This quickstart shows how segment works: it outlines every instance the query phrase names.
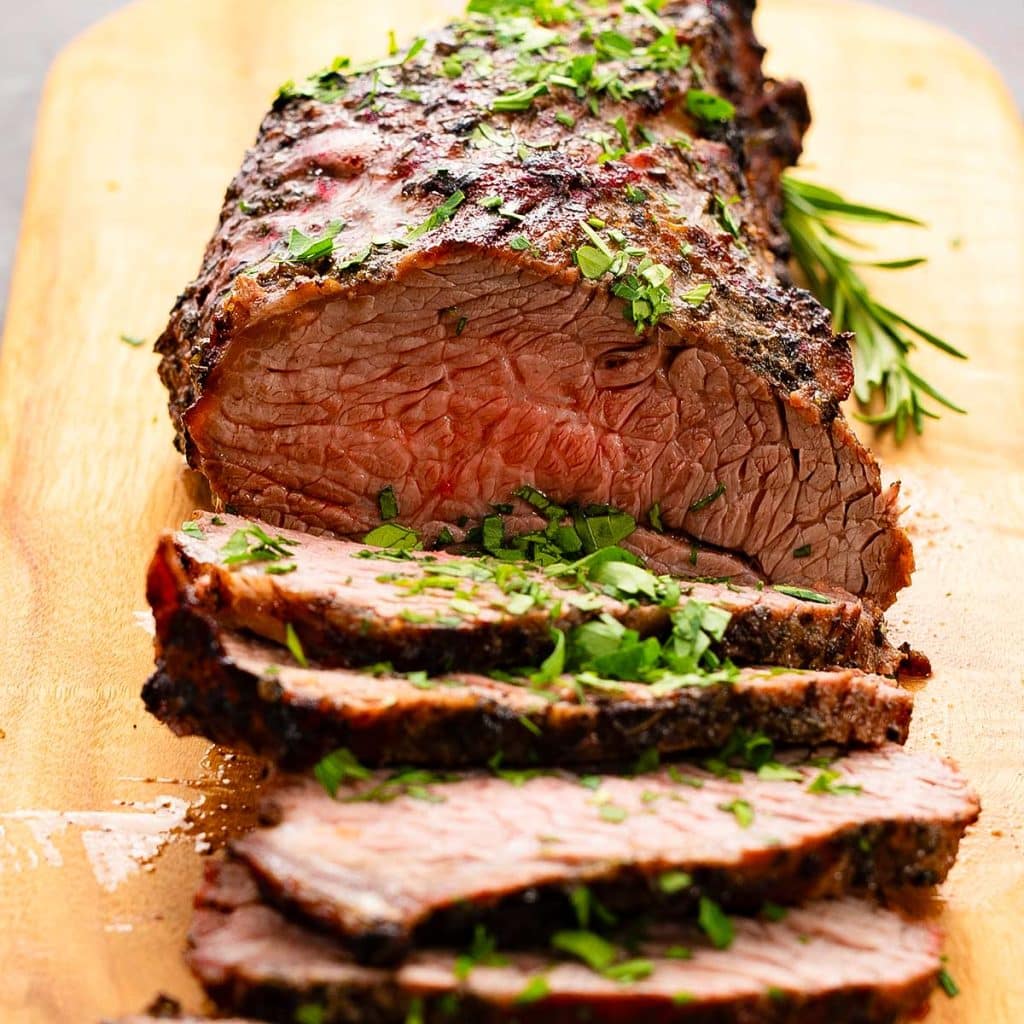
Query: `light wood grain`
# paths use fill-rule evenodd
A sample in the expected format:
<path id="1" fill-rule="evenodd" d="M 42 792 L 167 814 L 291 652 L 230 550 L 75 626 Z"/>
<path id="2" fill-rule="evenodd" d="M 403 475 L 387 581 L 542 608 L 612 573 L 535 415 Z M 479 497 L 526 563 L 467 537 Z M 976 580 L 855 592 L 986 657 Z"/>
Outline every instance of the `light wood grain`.
<path id="1" fill-rule="evenodd" d="M 152 660 L 148 638 L 132 622 L 143 603 L 143 569 L 157 530 L 180 519 L 203 496 L 173 451 L 153 355 L 118 342 L 121 332 L 155 337 L 175 294 L 194 272 L 225 188 L 277 83 L 345 52 L 364 58 L 379 52 L 390 25 L 405 35 L 439 22 L 462 4 L 383 0 L 371 6 L 338 0 L 148 0 L 103 23 L 60 56 L 45 91 L 0 368 L 0 595 L 4 640 L 0 678 L 0 1020 L 14 1024 L 57 1024 L 140 1008 L 159 988 L 198 1002 L 179 955 L 198 870 L 197 831 L 215 838 L 250 813 L 253 765 L 220 757 L 199 740 L 177 741 L 145 716 L 137 695 Z M 1023 1018 L 1024 772 L 1021 581 L 1024 574 L 1024 143 L 1013 105 L 999 80 L 973 51 L 935 28 L 869 7 L 805 0 L 766 0 L 760 24 L 773 67 L 808 82 L 817 118 L 807 158 L 822 181 L 928 219 L 930 231 L 887 231 L 886 252 L 928 254 L 927 268 L 878 279 L 883 293 L 972 353 L 967 365 L 922 352 L 925 370 L 971 409 L 968 418 L 947 417 L 899 451 L 880 441 L 889 471 L 905 479 L 921 569 L 892 617 L 897 630 L 932 653 L 937 675 L 919 698 L 912 744 L 955 756 L 981 789 L 986 811 L 942 894 L 951 968 L 965 991 L 957 1001 L 937 999 L 928 1024 L 1015 1024 Z M 157 798 L 173 798 L 156 838 L 144 836 Z M 100 812 L 121 817 L 54 817 L 54 812 Z M 186 806 L 196 825 L 174 826 Z"/>

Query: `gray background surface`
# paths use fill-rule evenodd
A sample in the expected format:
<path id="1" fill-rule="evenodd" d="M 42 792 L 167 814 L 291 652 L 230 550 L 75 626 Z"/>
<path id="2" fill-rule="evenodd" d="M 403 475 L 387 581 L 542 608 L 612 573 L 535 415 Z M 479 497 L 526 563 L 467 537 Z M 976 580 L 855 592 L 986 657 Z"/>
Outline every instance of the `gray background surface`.
<path id="1" fill-rule="evenodd" d="M 0 138 L 4 139 L 0 161 L 0 322 L 5 313 L 10 270 L 17 235 L 26 170 L 40 90 L 48 65 L 63 44 L 94 21 L 126 4 L 123 0 L 0 0 Z M 881 0 L 883 5 L 926 17 L 950 27 L 982 49 L 999 67 L 1015 93 L 1019 105 L 1024 107 L 1024 0 Z M 301 16 L 301 5 L 296 5 L 296 16 Z"/>

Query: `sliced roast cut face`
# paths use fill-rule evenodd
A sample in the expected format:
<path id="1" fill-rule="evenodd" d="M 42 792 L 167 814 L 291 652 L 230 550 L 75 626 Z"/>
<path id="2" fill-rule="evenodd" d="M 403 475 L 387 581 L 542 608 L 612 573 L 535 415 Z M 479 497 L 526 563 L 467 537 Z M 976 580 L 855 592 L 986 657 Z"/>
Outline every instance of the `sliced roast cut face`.
<path id="1" fill-rule="evenodd" d="M 488 670 L 537 664 L 552 651 L 552 634 L 608 613 L 643 635 L 661 635 L 669 629 L 671 609 L 642 596 L 628 600 L 608 596 L 605 587 L 486 557 L 461 557 L 440 552 L 406 552 L 404 557 L 363 544 L 272 528 L 266 537 L 282 539 L 278 558 L 231 562 L 232 538 L 259 525 L 235 516 L 202 514 L 183 532 L 161 538 L 149 572 L 149 598 L 159 622 L 164 612 L 185 603 L 208 612 L 218 623 L 282 643 L 290 623 L 307 657 L 323 667 L 346 667 L 388 662 L 399 670 Z M 815 669 L 841 665 L 894 675 L 906 656 L 886 642 L 878 618 L 848 594 L 779 590 L 681 580 L 678 607 L 697 600 L 729 612 L 730 619 L 716 652 L 739 663 Z M 247 536 L 251 547 L 261 547 L 255 535 Z"/>
<path id="2" fill-rule="evenodd" d="M 287 918 L 261 900 L 257 885 L 241 864 L 211 862 L 190 933 L 189 963 L 202 984 L 223 1009 L 286 1024 L 294 1022 L 299 1007 L 320 1006 L 323 1024 L 402 1024 L 410 1020 L 450 1020 L 460 1024 L 519 1021 L 523 1024 L 559 1024 L 578 1019 L 607 1024 L 673 1024 L 677 1022 L 708 1024 L 892 1024 L 926 1004 L 940 971 L 940 936 L 935 928 L 860 901 L 817 902 L 789 912 L 782 921 L 735 920 L 735 937 L 729 949 L 715 949 L 701 934 L 681 926 L 654 926 L 629 955 L 650 962 L 650 974 L 635 981 L 616 981 L 546 949 L 506 953 L 464 971 L 454 950 L 421 950 L 393 969 L 360 967 L 338 943 Z"/>
<path id="3" fill-rule="evenodd" d="M 334 799 L 315 780 L 284 776 L 267 792 L 266 824 L 232 844 L 273 896 L 342 936 L 360 960 L 386 963 L 405 952 L 412 942 L 463 934 L 482 920 L 507 937 L 522 923 L 528 936 L 560 925 L 573 888 L 586 884 L 603 905 L 624 917 L 649 912 L 677 915 L 691 910 L 700 895 L 742 910 L 859 890 L 885 891 L 940 882 L 951 867 L 962 832 L 978 815 L 978 801 L 963 778 L 948 762 L 890 746 L 877 751 L 852 753 L 822 769 L 806 763 L 751 772 L 716 766 L 720 773 L 683 764 L 629 777 L 531 773 L 496 776 L 481 773 L 439 778 L 421 770 L 373 775 L 338 790 Z"/>
<path id="4" fill-rule="evenodd" d="M 832 585 L 886 607 L 909 578 L 914 559 L 898 520 L 898 489 L 882 487 L 876 462 L 851 431 L 838 407 L 853 383 L 848 340 L 833 336 L 825 309 L 777 279 L 778 171 L 798 152 L 805 111 L 798 90 L 764 83 L 746 7 L 710 2 L 666 6 L 659 26 L 615 6 L 523 37 L 482 16 L 450 29 L 385 70 L 328 75 L 276 104 L 231 188 L 199 277 L 183 294 L 158 345 L 181 447 L 225 506 L 271 523 L 359 537 L 379 522 L 378 494 L 393 487 L 402 523 L 415 528 L 482 518 L 521 485 L 534 485 L 560 504 L 611 505 L 646 523 L 654 510 L 666 533 L 736 560 L 742 576 L 808 586 Z M 578 60 L 550 77 L 561 44 Z M 615 35 L 638 51 L 625 56 Z"/>
<path id="5" fill-rule="evenodd" d="M 160 619 L 158 667 L 142 692 L 147 709 L 179 734 L 195 734 L 268 757 L 293 770 L 307 768 L 338 747 L 348 747 L 363 762 L 374 765 L 414 764 L 438 767 L 480 766 L 499 756 L 505 765 L 627 763 L 652 748 L 664 753 L 720 748 L 737 729 L 762 733 L 775 743 L 869 745 L 906 740 L 913 707 L 913 694 L 888 679 L 854 670 L 741 669 L 722 682 L 696 681 L 665 692 L 644 683 L 602 681 L 599 688 L 579 686 L 568 674 L 539 690 L 523 678 L 516 682 L 459 672 L 430 677 L 424 672 L 399 673 L 389 670 L 322 669 L 298 666 L 285 648 L 217 626 L 209 616 L 185 605 Z"/>

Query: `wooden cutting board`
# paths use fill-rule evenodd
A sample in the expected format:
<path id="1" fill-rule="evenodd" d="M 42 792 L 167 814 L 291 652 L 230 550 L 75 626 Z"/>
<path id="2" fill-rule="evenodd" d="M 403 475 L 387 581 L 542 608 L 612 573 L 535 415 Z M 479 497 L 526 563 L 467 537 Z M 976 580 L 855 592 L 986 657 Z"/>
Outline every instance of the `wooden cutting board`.
<path id="1" fill-rule="evenodd" d="M 389 26 L 406 38 L 457 11 L 462 1 L 380 0 L 369 6 L 348 0 L 144 0 L 94 28 L 60 56 L 47 82 L 0 365 L 0 730 L 0 1019 L 11 1024 L 84 1022 L 140 1008 L 160 989 L 198 1006 L 198 993 L 181 962 L 184 932 L 204 850 L 251 816 L 255 765 L 193 740 L 176 740 L 144 714 L 137 694 L 151 664 L 150 641 L 133 619 L 143 604 L 143 571 L 158 529 L 179 522 L 204 496 L 173 450 L 154 355 L 119 342 L 121 333 L 154 339 L 177 292 L 195 271 L 226 186 L 277 84 L 328 62 L 339 51 L 364 59 L 381 52 Z M 920 566 L 914 586 L 893 611 L 895 630 L 931 652 L 937 673 L 918 701 L 912 744 L 956 757 L 981 790 L 985 810 L 941 896 L 951 970 L 964 991 L 956 1001 L 937 996 L 928 1024 L 1015 1024 L 1024 1018 L 1024 624 L 1024 242 L 1024 139 L 1008 92 L 985 62 L 964 44 L 930 25 L 868 7 L 813 0 L 765 0 L 759 26 L 774 68 L 808 82 L 817 119 L 806 158 L 818 179 L 868 201 L 916 213 L 933 225 L 926 231 L 888 229 L 881 237 L 887 255 L 928 254 L 929 266 L 878 280 L 884 296 L 970 352 L 966 365 L 922 352 L 924 371 L 971 410 L 967 417 L 946 417 L 899 450 L 878 440 L 889 474 L 904 478 Z"/>

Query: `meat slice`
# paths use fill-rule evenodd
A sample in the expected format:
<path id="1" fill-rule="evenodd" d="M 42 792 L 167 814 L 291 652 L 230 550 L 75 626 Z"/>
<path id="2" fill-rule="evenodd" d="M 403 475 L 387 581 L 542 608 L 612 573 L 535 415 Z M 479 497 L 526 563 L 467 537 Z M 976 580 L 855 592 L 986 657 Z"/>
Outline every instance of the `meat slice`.
<path id="1" fill-rule="evenodd" d="M 210 863 L 190 934 L 190 963 L 199 980 L 224 1009 L 286 1024 L 293 1022 L 300 1007 L 321 1007 L 323 1024 L 400 1024 L 413 1020 L 444 1020 L 459 1024 L 516 1021 L 526 1024 L 559 1024 L 580 1018 L 599 1024 L 671 1024 L 678 1021 L 723 1024 L 891 1024 L 923 1006 L 934 987 L 940 968 L 940 935 L 934 927 L 858 901 L 814 903 L 772 923 L 737 919 L 734 940 L 728 949 L 716 950 L 702 936 L 679 926 L 654 928 L 634 952 L 650 963 L 650 974 L 636 981 L 615 981 L 545 950 L 503 955 L 501 961 L 458 971 L 454 951 L 420 950 L 394 969 L 360 967 L 337 943 L 286 918 L 262 901 L 252 879 L 239 864 Z M 679 959 L 681 948 L 693 951 L 689 959 Z"/>
<path id="2" fill-rule="evenodd" d="M 391 663 L 396 669 L 437 671 L 512 668 L 538 663 L 552 650 L 552 628 L 565 629 L 607 613 L 647 636 L 666 632 L 671 609 L 643 597 L 626 601 L 606 596 L 603 587 L 490 558 L 459 557 L 443 553 L 408 552 L 406 558 L 362 544 L 272 529 L 270 533 L 283 541 L 278 558 L 229 564 L 233 538 L 257 525 L 235 516 L 203 514 L 187 525 L 188 531 L 162 537 L 150 569 L 148 595 L 158 620 L 184 602 L 210 612 L 219 623 L 282 643 L 291 623 L 307 656 L 325 667 Z M 819 669 L 841 664 L 894 675 L 907 656 L 886 643 L 879 621 L 859 601 L 846 594 L 759 589 L 693 581 L 681 585 L 680 604 L 698 600 L 728 611 L 731 617 L 717 652 L 740 663 Z M 258 535 L 249 534 L 243 546 L 259 549 Z"/>
<path id="3" fill-rule="evenodd" d="M 882 487 L 878 465 L 854 435 L 838 407 L 853 384 L 848 338 L 833 336 L 828 314 L 812 297 L 778 280 L 778 172 L 798 154 L 807 111 L 799 88 L 764 82 L 747 2 L 669 3 L 656 15 L 611 5 L 544 25 L 479 14 L 372 69 L 337 67 L 285 92 L 269 115 L 230 190 L 197 280 L 183 293 L 157 346 L 180 446 L 223 505 L 277 524 L 359 536 L 379 522 L 378 494 L 392 486 L 407 526 L 478 521 L 522 485 L 534 485 L 560 504 L 610 505 L 736 562 L 745 577 L 812 586 L 829 584 L 888 607 L 914 567 L 908 538 L 898 523 L 898 490 Z"/>
<path id="4" fill-rule="evenodd" d="M 718 774 L 682 764 L 630 777 L 531 773 L 500 776 L 473 774 L 440 779 L 422 771 L 370 776 L 332 798 L 313 779 L 283 778 L 268 792 L 266 814 L 270 822 L 232 844 L 274 896 L 344 936 L 359 960 L 384 963 L 402 954 L 412 941 L 463 933 L 482 918 L 505 934 L 521 923 L 534 938 L 540 925 L 556 927 L 568 908 L 567 892 L 584 883 L 610 909 L 626 916 L 653 910 L 677 914 L 691 908 L 697 896 L 712 896 L 731 908 L 752 909 L 769 899 L 784 903 L 860 890 L 932 885 L 946 877 L 964 829 L 977 818 L 978 801 L 962 777 L 948 762 L 892 748 L 852 754 L 822 769 L 808 764 L 793 765 L 793 780 L 777 781 L 778 765 L 756 774 L 719 767 Z M 686 874 L 678 885 L 665 884 L 666 872 Z"/>
<path id="5" fill-rule="evenodd" d="M 761 732 L 776 743 L 872 745 L 906 739 L 913 707 L 913 694 L 885 678 L 848 669 L 812 671 L 746 667 L 724 682 L 687 685 L 665 693 L 644 683 L 602 682 L 599 689 L 578 686 L 570 675 L 537 690 L 525 678 L 516 683 L 460 672 L 431 677 L 422 672 L 302 668 L 283 647 L 217 627 L 210 617 L 186 605 L 160 619 L 158 667 L 142 692 L 147 709 L 180 734 L 196 734 L 267 756 L 294 770 L 308 767 L 339 746 L 349 747 L 360 760 L 373 765 L 416 764 L 444 767 L 483 765 L 498 755 L 504 764 L 562 764 L 630 761 L 651 748 L 664 752 L 717 749 L 738 729 Z"/>

